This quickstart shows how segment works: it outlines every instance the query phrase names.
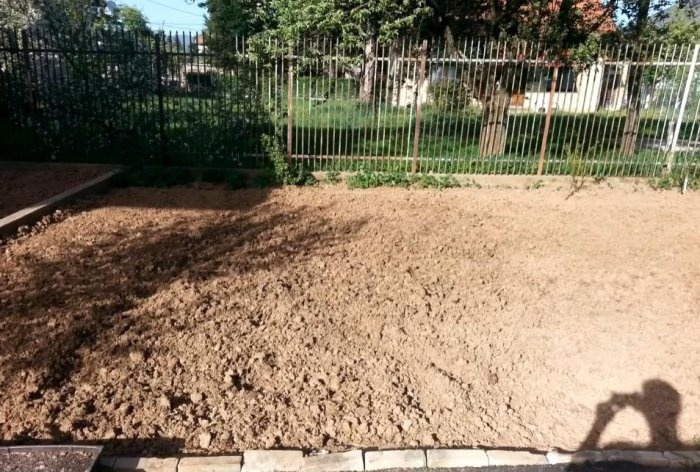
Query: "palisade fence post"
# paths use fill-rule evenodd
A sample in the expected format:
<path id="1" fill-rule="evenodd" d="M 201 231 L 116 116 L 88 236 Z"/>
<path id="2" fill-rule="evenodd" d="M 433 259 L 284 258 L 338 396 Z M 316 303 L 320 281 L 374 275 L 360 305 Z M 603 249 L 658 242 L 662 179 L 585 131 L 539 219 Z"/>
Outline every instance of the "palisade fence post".
<path id="1" fill-rule="evenodd" d="M 24 28 L 20 31 L 21 38 L 23 65 L 23 77 L 25 93 L 24 99 L 26 111 L 31 111 L 34 107 L 34 103 L 32 79 L 31 60 L 29 49 L 29 42 L 27 32 Z"/>
<path id="2" fill-rule="evenodd" d="M 551 85 L 550 86 L 549 100 L 546 115 L 544 128 L 537 171 L 537 176 L 541 176 L 543 171 L 548 138 L 550 128 L 552 111 L 556 86 L 558 77 L 559 66 L 557 62 L 554 67 Z"/>
<path id="3" fill-rule="evenodd" d="M 163 165 L 167 166 L 170 164 L 169 159 L 165 129 L 164 91 L 163 88 L 162 65 L 162 55 L 161 46 L 162 36 L 158 33 L 155 37 L 156 72 L 157 78 L 157 90 L 159 113 L 159 124 L 160 146 L 161 157 Z"/>
<path id="4" fill-rule="evenodd" d="M 696 44 L 694 49 L 682 98 L 679 110 L 679 112 L 667 158 L 665 172 L 667 173 L 671 172 L 674 162 L 675 153 L 685 111 L 691 88 L 700 49 L 700 44 Z"/>
<path id="5" fill-rule="evenodd" d="M 294 90 L 293 85 L 293 49 L 290 45 L 288 56 L 288 75 L 287 98 L 287 157 L 290 162 L 292 158 L 292 149 L 293 121 L 292 113 L 293 111 L 293 94 Z"/>
<path id="6" fill-rule="evenodd" d="M 421 93 L 425 79 L 427 53 L 428 47 L 427 49 L 428 41 L 424 40 L 421 47 L 421 54 L 419 74 L 419 78 L 415 94 L 416 110 L 416 117 L 414 134 L 413 153 L 413 158 L 411 171 L 414 175 L 417 171 L 418 152 L 420 141 L 421 113 L 422 106 Z"/>

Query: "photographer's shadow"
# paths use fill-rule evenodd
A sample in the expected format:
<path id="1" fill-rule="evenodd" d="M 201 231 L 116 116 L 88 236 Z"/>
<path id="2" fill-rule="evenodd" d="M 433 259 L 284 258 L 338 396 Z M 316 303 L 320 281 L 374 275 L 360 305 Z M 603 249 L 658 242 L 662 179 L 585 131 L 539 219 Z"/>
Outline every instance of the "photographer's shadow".
<path id="1" fill-rule="evenodd" d="M 597 406 L 595 420 L 588 435 L 582 443 L 579 450 L 589 450 L 602 448 L 599 443 L 601 436 L 605 429 L 613 420 L 617 412 L 629 407 L 639 412 L 645 417 L 650 433 L 650 442 L 647 446 L 656 449 L 676 450 L 684 448 L 683 443 L 679 440 L 677 429 L 678 419 L 681 409 L 681 397 L 677 390 L 668 383 L 658 379 L 645 381 L 642 387 L 642 392 L 626 393 L 614 393 L 608 401 L 601 403 Z M 643 445 L 626 442 L 605 443 L 604 449 L 641 449 Z"/>

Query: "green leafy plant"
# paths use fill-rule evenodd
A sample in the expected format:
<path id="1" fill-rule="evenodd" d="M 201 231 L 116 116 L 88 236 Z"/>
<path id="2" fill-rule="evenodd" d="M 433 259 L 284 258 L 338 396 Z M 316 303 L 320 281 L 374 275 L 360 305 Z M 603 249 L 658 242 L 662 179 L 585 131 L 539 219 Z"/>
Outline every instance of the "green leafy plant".
<path id="1" fill-rule="evenodd" d="M 455 177 L 451 175 L 439 176 L 439 177 L 429 174 L 425 174 L 416 178 L 414 184 L 419 187 L 424 188 L 432 188 L 441 189 L 452 188 L 456 188 L 460 187 L 460 184 Z"/>
<path id="2" fill-rule="evenodd" d="M 685 190 L 700 190 L 700 176 L 691 176 L 689 170 L 685 168 L 677 168 L 670 172 L 664 174 L 660 177 L 649 179 L 648 183 L 653 190 L 670 190 L 674 188 L 679 188 Z"/>
<path id="3" fill-rule="evenodd" d="M 483 187 L 480 183 L 473 179 L 467 179 L 467 180 L 463 182 L 462 186 L 465 187 L 469 188 L 471 187 L 475 188 L 480 189 Z"/>
<path id="4" fill-rule="evenodd" d="M 450 175 L 437 176 L 432 174 L 413 175 L 397 170 L 386 172 L 376 172 L 362 167 L 357 173 L 351 176 L 348 180 L 348 186 L 352 189 L 364 189 L 383 186 L 407 188 L 410 187 L 442 189 L 461 187 L 460 183 L 454 176 Z"/>
<path id="5" fill-rule="evenodd" d="M 585 160 L 578 149 L 573 150 L 568 147 L 564 149 L 564 154 L 566 157 L 567 167 L 570 178 L 570 193 L 567 195 L 567 199 L 571 197 L 576 193 L 583 189 L 585 182 L 586 171 Z"/>
<path id="6" fill-rule="evenodd" d="M 271 183 L 278 185 L 294 185 L 298 186 L 313 185 L 318 182 L 308 169 L 301 164 L 296 163 L 292 164 L 288 160 L 277 136 L 265 134 L 261 138 L 262 146 L 268 158 L 271 165 L 270 172 Z"/>
<path id="7" fill-rule="evenodd" d="M 436 83 L 430 87 L 430 93 L 432 100 L 432 106 L 437 110 L 442 112 L 457 111 L 465 112 L 469 115 L 474 116 L 478 116 L 479 110 L 474 104 L 475 100 L 471 92 L 461 83 L 455 80 L 449 80 Z"/>
<path id="8" fill-rule="evenodd" d="M 537 190 L 543 188 L 545 185 L 544 181 L 540 179 L 531 184 L 527 186 L 526 187 L 527 190 Z"/>
<path id="9" fill-rule="evenodd" d="M 410 175 L 403 172 L 394 171 L 383 173 L 378 173 L 363 167 L 355 174 L 348 179 L 348 184 L 349 188 L 368 188 L 385 186 L 394 187 L 408 187 L 413 184 L 414 178 Z"/>
<path id="10" fill-rule="evenodd" d="M 673 188 L 674 184 L 673 179 L 668 175 L 663 175 L 662 177 L 654 178 L 649 179 L 648 183 L 651 188 L 655 190 L 669 190 Z"/>
<path id="11" fill-rule="evenodd" d="M 326 179 L 328 183 L 334 184 L 338 184 L 340 181 L 340 172 L 333 170 L 329 171 L 327 171 L 326 175 Z"/>

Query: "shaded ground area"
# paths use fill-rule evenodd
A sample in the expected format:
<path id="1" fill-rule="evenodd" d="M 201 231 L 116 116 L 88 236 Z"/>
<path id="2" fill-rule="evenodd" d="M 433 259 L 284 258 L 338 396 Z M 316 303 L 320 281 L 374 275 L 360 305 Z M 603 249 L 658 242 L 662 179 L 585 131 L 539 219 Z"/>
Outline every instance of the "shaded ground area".
<path id="1" fill-rule="evenodd" d="M 3 248 L 0 265 L 0 439 L 14 442 L 107 441 L 107 453 L 227 452 L 252 448 L 295 447 L 319 448 L 470 445 L 535 448 L 624 447 L 689 448 L 700 431 L 699 351 L 700 339 L 700 195 L 642 190 L 589 189 L 566 200 L 567 191 L 476 189 L 442 191 L 386 189 L 354 191 L 333 187 L 316 189 L 253 190 L 125 189 L 95 200 L 95 207 Z"/>
<path id="2" fill-rule="evenodd" d="M 0 164 L 0 218 L 42 201 L 107 172 L 108 167 L 88 166 L 25 164 L 14 166 L 10 164 Z"/>

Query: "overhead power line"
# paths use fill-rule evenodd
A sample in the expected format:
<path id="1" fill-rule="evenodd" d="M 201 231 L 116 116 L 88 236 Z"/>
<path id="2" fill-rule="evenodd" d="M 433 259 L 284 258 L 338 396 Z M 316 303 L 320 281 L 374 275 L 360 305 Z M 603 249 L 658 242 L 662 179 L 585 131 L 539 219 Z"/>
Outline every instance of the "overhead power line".
<path id="1" fill-rule="evenodd" d="M 202 17 L 202 15 L 194 13 L 184 10 L 173 7 L 166 4 L 164 4 L 154 0 L 146 0 L 152 3 L 171 10 L 197 17 Z"/>

